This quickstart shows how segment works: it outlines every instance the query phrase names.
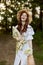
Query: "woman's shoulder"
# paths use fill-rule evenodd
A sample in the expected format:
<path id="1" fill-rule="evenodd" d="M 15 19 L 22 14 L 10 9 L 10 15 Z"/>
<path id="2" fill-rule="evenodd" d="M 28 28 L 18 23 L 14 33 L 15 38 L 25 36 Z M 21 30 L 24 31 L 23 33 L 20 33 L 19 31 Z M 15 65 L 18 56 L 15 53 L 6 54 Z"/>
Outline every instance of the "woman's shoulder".
<path id="1" fill-rule="evenodd" d="M 32 32 L 33 28 L 31 25 L 28 25 L 27 31 L 28 29 L 30 31 L 31 30 Z"/>
<path id="2" fill-rule="evenodd" d="M 32 26 L 30 25 L 28 25 L 27 32 L 30 34 L 34 35 L 34 31 Z"/>
<path id="3" fill-rule="evenodd" d="M 28 24 L 28 28 L 34 28 L 32 26 Z"/>

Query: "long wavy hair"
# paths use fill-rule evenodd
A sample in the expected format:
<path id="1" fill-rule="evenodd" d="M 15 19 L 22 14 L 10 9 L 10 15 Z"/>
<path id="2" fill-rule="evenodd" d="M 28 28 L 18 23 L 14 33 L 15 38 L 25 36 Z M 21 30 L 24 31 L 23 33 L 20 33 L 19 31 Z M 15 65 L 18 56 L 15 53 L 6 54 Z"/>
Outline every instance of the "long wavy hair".
<path id="1" fill-rule="evenodd" d="M 17 28 L 21 34 L 24 32 L 28 31 L 27 30 L 28 25 L 29 21 L 29 16 L 27 12 L 26 11 L 22 11 L 20 15 L 20 21 L 18 23 L 18 27 Z M 27 18 L 25 22 L 25 24 L 23 30 L 21 30 L 22 26 L 21 16 L 24 12 L 25 13 L 27 14 Z"/>

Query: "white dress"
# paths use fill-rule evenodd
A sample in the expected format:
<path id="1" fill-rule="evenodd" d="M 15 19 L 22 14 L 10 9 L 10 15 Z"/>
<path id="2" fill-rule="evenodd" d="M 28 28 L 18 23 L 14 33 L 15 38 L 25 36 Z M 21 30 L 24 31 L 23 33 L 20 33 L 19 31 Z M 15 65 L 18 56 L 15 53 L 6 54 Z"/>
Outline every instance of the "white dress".
<path id="1" fill-rule="evenodd" d="M 32 44 L 33 34 L 34 36 L 34 31 L 32 27 L 33 26 L 28 25 L 27 31 L 22 34 L 25 40 L 27 41 L 23 46 L 21 50 L 19 49 L 18 53 L 16 53 L 16 56 L 14 61 L 14 65 L 19 65 L 19 64 L 21 60 L 21 65 L 27 65 L 27 56 L 30 56 L 28 55 L 33 54 Z M 17 26 L 16 25 L 16 27 L 17 27 Z"/>

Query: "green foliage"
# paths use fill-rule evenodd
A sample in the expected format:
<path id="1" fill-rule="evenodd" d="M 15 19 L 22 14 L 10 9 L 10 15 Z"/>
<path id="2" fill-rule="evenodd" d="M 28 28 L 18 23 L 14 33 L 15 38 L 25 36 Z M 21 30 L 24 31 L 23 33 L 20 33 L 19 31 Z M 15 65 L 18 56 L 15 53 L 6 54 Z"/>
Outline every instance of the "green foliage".
<path id="1" fill-rule="evenodd" d="M 31 24 L 36 32 L 38 30 L 40 29 L 39 24 L 40 24 L 40 20 L 38 18 L 34 18 L 34 22 L 33 20 Z"/>
<path id="2" fill-rule="evenodd" d="M 43 42 L 43 32 L 41 31 L 37 31 L 35 34 L 34 39 L 35 43 L 39 46 L 41 46 Z"/>
<path id="3" fill-rule="evenodd" d="M 43 65 L 43 32 L 39 31 L 37 31 L 34 36 L 34 41 L 33 39 L 34 45 L 34 51 L 33 49 L 34 53 L 34 56 L 36 65 Z"/>

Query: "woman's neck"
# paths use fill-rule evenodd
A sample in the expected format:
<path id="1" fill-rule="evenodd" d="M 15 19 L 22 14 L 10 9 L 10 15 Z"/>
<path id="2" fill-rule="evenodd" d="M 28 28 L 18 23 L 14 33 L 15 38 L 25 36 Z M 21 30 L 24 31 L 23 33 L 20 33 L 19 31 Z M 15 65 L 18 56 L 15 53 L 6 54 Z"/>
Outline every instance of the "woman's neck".
<path id="1" fill-rule="evenodd" d="M 24 28 L 25 22 L 25 21 L 22 21 L 22 25 Z"/>
<path id="2" fill-rule="evenodd" d="M 22 31 L 24 27 L 23 24 L 21 29 Z"/>

